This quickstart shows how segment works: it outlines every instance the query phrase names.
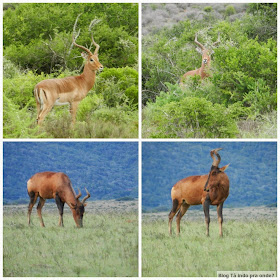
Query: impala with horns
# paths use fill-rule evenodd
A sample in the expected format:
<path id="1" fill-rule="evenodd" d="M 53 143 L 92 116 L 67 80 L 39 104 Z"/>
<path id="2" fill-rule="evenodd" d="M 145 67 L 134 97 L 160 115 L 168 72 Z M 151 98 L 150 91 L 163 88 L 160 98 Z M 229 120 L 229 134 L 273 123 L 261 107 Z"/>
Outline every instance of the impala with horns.
<path id="1" fill-rule="evenodd" d="M 64 204 L 67 203 L 71 210 L 77 227 L 83 227 L 83 217 L 85 210 L 86 203 L 84 202 L 90 197 L 90 193 L 85 188 L 87 195 L 80 202 L 81 193 L 79 189 L 79 195 L 76 195 L 69 178 L 67 175 L 61 172 L 40 172 L 42 173 L 37 173 L 30 178 L 27 183 L 27 188 L 28 194 L 30 198 L 30 202 L 28 208 L 28 223 L 30 226 L 30 218 L 33 207 L 36 201 L 39 196 L 39 202 L 37 207 L 37 211 L 40 221 L 42 227 L 45 226 L 43 221 L 41 212 L 47 198 L 48 199 L 55 199 L 60 215 L 59 220 L 59 226 L 63 226 L 63 214 Z"/>
<path id="2" fill-rule="evenodd" d="M 180 232 L 180 221 L 183 216 L 191 205 L 197 205 L 202 204 L 204 209 L 206 228 L 206 235 L 209 236 L 209 225 L 210 221 L 209 210 L 210 205 L 217 205 L 217 210 L 219 225 L 219 233 L 221 237 L 223 235 L 222 230 L 223 217 L 222 212 L 223 204 L 229 194 L 229 181 L 228 177 L 224 171 L 226 170 L 229 165 L 219 168 L 219 165 L 221 158 L 218 152 L 222 148 L 217 148 L 210 152 L 213 162 L 209 174 L 196 176 L 191 176 L 181 180 L 174 185 L 171 191 L 172 204 L 172 209 L 169 214 L 169 233 L 172 234 L 172 220 L 177 212 L 176 220 L 177 226 L 177 236 Z"/>
<path id="3" fill-rule="evenodd" d="M 47 114 L 50 112 L 54 105 L 70 105 L 70 111 L 72 118 L 72 124 L 76 123 L 75 122 L 77 109 L 79 104 L 86 96 L 95 83 L 96 75 L 97 71 L 102 71 L 103 67 L 98 58 L 98 51 L 100 47 L 94 40 L 92 34 L 91 35 L 92 42 L 96 48 L 93 54 L 88 48 L 77 44 L 75 41 L 78 36 L 74 39 L 74 34 L 73 32 L 72 42 L 73 40 L 73 45 L 83 50 L 82 57 L 84 57 L 86 60 L 82 74 L 78 76 L 72 76 L 59 79 L 52 79 L 44 80 L 38 83 L 35 87 L 34 91 L 34 95 L 36 100 L 37 108 L 37 122 L 40 126 Z M 74 27 L 75 28 L 77 21 L 77 19 Z"/>
<path id="4" fill-rule="evenodd" d="M 183 76 L 181 80 L 181 84 L 187 78 L 185 77 L 199 75 L 201 78 L 202 79 L 209 76 L 210 67 L 211 59 L 211 54 L 214 52 L 212 48 L 207 48 L 199 42 L 198 43 L 197 36 L 198 36 L 196 32 L 195 39 L 195 41 L 194 41 L 198 46 L 199 47 L 198 52 L 202 54 L 202 63 L 200 68 L 186 72 Z M 220 43 L 220 34 L 218 34 L 218 38 L 216 42 L 212 44 L 213 47 Z"/>

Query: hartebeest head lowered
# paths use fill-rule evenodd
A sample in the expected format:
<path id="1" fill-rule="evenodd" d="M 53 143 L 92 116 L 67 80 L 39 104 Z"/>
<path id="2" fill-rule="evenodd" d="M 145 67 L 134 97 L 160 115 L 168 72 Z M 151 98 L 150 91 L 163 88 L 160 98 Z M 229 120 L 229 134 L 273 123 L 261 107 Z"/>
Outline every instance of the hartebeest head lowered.
<path id="1" fill-rule="evenodd" d="M 217 41 L 212 44 L 212 48 L 207 48 L 197 40 L 198 35 L 196 32 L 194 42 L 199 46 L 198 50 L 202 55 L 202 60 L 201 67 L 197 69 L 186 72 L 183 76 L 181 80 L 181 83 L 183 83 L 184 79 L 189 76 L 193 76 L 198 75 L 203 79 L 209 76 L 210 65 L 211 61 L 211 54 L 214 52 L 213 49 L 219 42 L 220 44 L 220 34 L 219 32 Z"/>
<path id="2" fill-rule="evenodd" d="M 74 35 L 77 22 L 79 16 L 78 16 L 75 23 L 73 32 L 72 41 L 73 45 L 85 51 L 81 54 L 86 60 L 82 74 L 78 76 L 72 76 L 60 79 L 50 79 L 41 81 L 35 86 L 34 91 L 37 107 L 37 122 L 40 126 L 46 116 L 55 105 L 70 105 L 70 111 L 72 118 L 72 122 L 74 125 L 76 118 L 76 114 L 78 106 L 81 100 L 85 98 L 87 94 L 94 85 L 97 71 L 103 70 L 103 65 L 99 62 L 98 55 L 99 45 L 94 41 L 92 33 L 91 35 L 91 39 L 94 46 L 96 47 L 94 53 L 93 53 L 87 48 L 76 43 L 79 32 L 75 39 Z"/>
<path id="3" fill-rule="evenodd" d="M 204 209 L 206 226 L 206 235 L 209 236 L 209 225 L 210 221 L 209 210 L 209 205 L 216 205 L 217 207 L 218 218 L 220 227 L 220 236 L 222 236 L 222 224 L 223 220 L 222 211 L 223 204 L 229 194 L 229 179 L 225 172 L 224 172 L 229 165 L 219 168 L 219 164 L 222 159 L 218 153 L 222 148 L 219 148 L 209 151 L 213 161 L 209 174 L 204 175 L 192 176 L 183 179 L 179 181 L 172 187 L 171 196 L 173 205 L 169 215 L 169 232 L 171 235 L 172 229 L 172 219 L 177 212 L 176 223 L 177 221 L 177 234 L 180 234 L 180 221 L 183 216 L 191 205 L 197 205 L 202 204 Z"/>
<path id="4" fill-rule="evenodd" d="M 63 214 L 64 204 L 67 203 L 71 210 L 77 227 L 83 227 L 83 217 L 85 210 L 86 203 L 84 202 L 90 197 L 90 193 L 85 188 L 87 195 L 80 202 L 79 198 L 81 197 L 81 191 L 76 195 L 69 178 L 67 175 L 61 172 L 41 172 L 37 173 L 30 178 L 27 183 L 27 188 L 28 194 L 30 198 L 30 202 L 28 208 L 28 224 L 30 224 L 30 218 L 33 207 L 38 197 L 40 198 L 37 208 L 37 212 L 41 222 L 41 226 L 44 227 L 44 224 L 41 213 L 43 207 L 46 199 L 50 199 L 54 198 L 56 202 L 59 212 L 60 216 L 59 221 L 59 226 L 63 226 Z"/>

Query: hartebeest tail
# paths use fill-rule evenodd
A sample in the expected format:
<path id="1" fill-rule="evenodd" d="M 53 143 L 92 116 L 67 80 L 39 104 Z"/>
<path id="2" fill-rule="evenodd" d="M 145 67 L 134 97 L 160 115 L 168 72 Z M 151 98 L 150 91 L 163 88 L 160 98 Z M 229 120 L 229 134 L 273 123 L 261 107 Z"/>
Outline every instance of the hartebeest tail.
<path id="1" fill-rule="evenodd" d="M 48 199 L 55 199 L 59 212 L 60 216 L 59 221 L 59 226 L 63 226 L 63 214 L 64 204 L 67 203 L 71 210 L 77 227 L 83 227 L 83 222 L 84 208 L 87 204 L 84 202 L 90 197 L 90 193 L 86 190 L 87 194 L 82 201 L 78 201 L 81 196 L 80 189 L 78 195 L 76 195 L 69 178 L 67 175 L 61 172 L 40 172 L 42 173 L 37 173 L 30 178 L 27 183 L 27 188 L 28 194 L 30 198 L 30 202 L 28 208 L 28 223 L 30 226 L 30 218 L 33 207 L 38 197 L 40 198 L 37 208 L 37 212 L 40 219 L 41 226 L 44 227 L 45 226 L 43 221 L 41 212 L 47 198 Z"/>
<path id="2" fill-rule="evenodd" d="M 191 205 L 197 205 L 202 204 L 204 210 L 206 226 L 206 235 L 209 236 L 209 225 L 210 221 L 209 210 L 209 205 L 216 205 L 217 207 L 218 220 L 220 229 L 219 230 L 220 236 L 222 236 L 222 227 L 223 219 L 222 212 L 223 204 L 229 194 L 229 181 L 228 177 L 224 171 L 226 170 L 229 165 L 219 168 L 218 166 L 221 160 L 221 158 L 218 152 L 221 148 L 211 150 L 210 154 L 213 160 L 213 162 L 209 174 L 188 177 L 181 180 L 172 187 L 171 193 L 172 203 L 173 203 L 172 208 L 169 214 L 169 233 L 172 234 L 172 220 L 176 213 L 177 233 L 178 235 L 180 232 L 180 221 L 183 216 Z"/>

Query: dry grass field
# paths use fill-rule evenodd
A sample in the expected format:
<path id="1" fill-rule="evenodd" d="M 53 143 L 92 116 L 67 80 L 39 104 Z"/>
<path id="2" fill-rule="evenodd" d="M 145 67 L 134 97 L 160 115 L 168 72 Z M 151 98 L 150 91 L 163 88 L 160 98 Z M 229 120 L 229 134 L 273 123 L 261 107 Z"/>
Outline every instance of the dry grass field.
<path id="1" fill-rule="evenodd" d="M 64 223 L 64 228 L 58 227 L 58 212 L 55 203 L 47 203 L 42 210 L 46 227 L 41 229 L 35 206 L 31 217 L 32 224 L 29 228 L 27 224 L 27 205 L 14 205 L 4 206 L 3 233 L 3 276 L 8 277 L 75 277 L 80 276 L 103 277 L 136 277 L 138 273 L 138 201 L 120 201 L 110 200 L 108 201 L 97 201 L 89 202 L 84 217 L 84 227 L 80 229 L 76 228 L 73 218 L 68 206 L 65 206 Z"/>

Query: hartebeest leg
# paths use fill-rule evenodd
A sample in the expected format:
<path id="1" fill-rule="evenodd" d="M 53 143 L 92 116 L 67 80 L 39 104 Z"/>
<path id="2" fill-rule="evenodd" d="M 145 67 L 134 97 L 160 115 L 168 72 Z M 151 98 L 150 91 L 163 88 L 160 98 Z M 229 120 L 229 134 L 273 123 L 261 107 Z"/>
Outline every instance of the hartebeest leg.
<path id="1" fill-rule="evenodd" d="M 177 214 L 176 218 L 177 228 L 177 235 L 181 234 L 180 233 L 180 221 L 183 216 L 186 212 L 190 206 L 190 205 L 184 202 L 183 203 L 180 208 L 180 209 Z"/>
<path id="2" fill-rule="evenodd" d="M 209 195 L 208 194 L 203 204 L 204 213 L 205 215 L 206 231 L 206 235 L 209 236 L 209 225 L 210 221 L 209 208 L 211 203 Z"/>
<path id="3" fill-rule="evenodd" d="M 75 124 L 76 118 L 76 113 L 78 108 L 79 102 L 72 102 L 70 105 L 70 113 L 72 117 L 72 124 Z"/>
<path id="4" fill-rule="evenodd" d="M 42 211 L 42 207 L 43 207 L 45 203 L 45 198 L 44 200 L 41 196 L 37 207 L 37 213 L 39 217 L 42 228 L 43 227 L 45 226 L 43 221 L 41 211 Z"/>
<path id="5" fill-rule="evenodd" d="M 222 203 L 218 205 L 217 208 L 218 219 L 219 225 L 219 233 L 221 237 L 223 236 L 222 229 L 223 218 L 222 211 L 223 207 L 223 203 Z"/>
<path id="6" fill-rule="evenodd" d="M 56 194 L 55 199 L 59 212 L 60 218 L 59 216 L 59 221 L 58 225 L 60 226 L 64 226 L 63 221 L 63 215 L 64 203 L 63 203 L 58 195 L 59 194 Z"/>
<path id="7" fill-rule="evenodd" d="M 178 211 L 181 205 L 177 199 L 174 199 L 173 202 L 172 208 L 169 214 L 169 233 L 171 236 L 172 232 L 172 222 L 173 218 Z"/>
<path id="8" fill-rule="evenodd" d="M 33 206 L 34 206 L 36 202 L 38 197 L 38 193 L 34 193 L 33 191 L 27 194 L 30 196 L 30 202 L 28 208 L 28 225 L 30 225 L 30 218 Z"/>

